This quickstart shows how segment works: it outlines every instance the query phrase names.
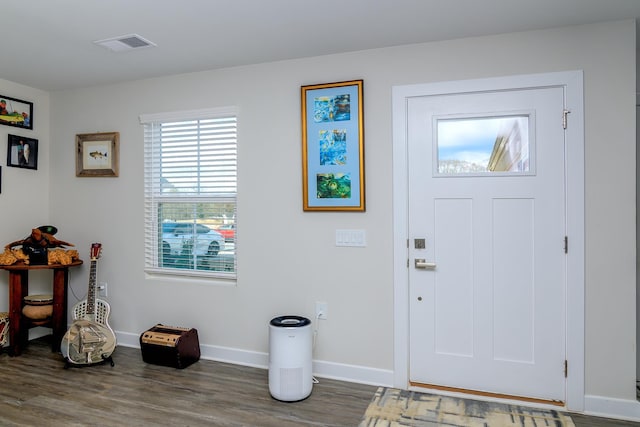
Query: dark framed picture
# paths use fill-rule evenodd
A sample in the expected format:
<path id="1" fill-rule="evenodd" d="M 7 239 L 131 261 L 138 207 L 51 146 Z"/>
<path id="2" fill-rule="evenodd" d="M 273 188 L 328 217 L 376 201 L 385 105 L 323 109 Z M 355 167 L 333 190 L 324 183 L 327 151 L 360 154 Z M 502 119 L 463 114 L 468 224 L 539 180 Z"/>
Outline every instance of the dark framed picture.
<path id="1" fill-rule="evenodd" d="M 0 95 L 0 124 L 11 126 L 18 128 L 33 129 L 33 103 L 2 95 Z"/>
<path id="2" fill-rule="evenodd" d="M 38 161 L 38 140 L 21 136 L 8 134 L 7 166 L 23 168 L 36 170 Z"/>
<path id="3" fill-rule="evenodd" d="M 365 211 L 363 99 L 363 79 L 343 82 L 311 85 L 301 87 L 303 178 L 303 211 Z"/>

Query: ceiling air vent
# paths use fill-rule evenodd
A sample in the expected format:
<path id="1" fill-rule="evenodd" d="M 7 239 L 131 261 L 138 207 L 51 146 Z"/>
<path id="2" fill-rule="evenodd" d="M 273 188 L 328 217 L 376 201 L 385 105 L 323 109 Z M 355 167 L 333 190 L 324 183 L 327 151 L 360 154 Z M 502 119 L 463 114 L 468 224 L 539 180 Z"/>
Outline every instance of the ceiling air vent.
<path id="1" fill-rule="evenodd" d="M 112 38 L 95 41 L 93 42 L 96 44 L 104 47 L 115 52 L 120 52 L 157 46 L 153 43 L 136 34 L 126 35 Z"/>

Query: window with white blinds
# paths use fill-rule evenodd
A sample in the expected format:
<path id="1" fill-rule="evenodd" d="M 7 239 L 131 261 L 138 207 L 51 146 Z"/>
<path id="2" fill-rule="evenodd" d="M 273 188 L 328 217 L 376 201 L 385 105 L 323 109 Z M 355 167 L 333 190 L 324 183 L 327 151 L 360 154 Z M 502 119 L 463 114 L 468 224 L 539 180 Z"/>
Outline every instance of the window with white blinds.
<path id="1" fill-rule="evenodd" d="M 140 120 L 144 127 L 145 233 L 145 270 L 152 273 L 195 276 L 225 279 L 236 279 L 236 208 L 237 186 L 237 110 L 230 108 L 220 109 L 141 115 Z"/>

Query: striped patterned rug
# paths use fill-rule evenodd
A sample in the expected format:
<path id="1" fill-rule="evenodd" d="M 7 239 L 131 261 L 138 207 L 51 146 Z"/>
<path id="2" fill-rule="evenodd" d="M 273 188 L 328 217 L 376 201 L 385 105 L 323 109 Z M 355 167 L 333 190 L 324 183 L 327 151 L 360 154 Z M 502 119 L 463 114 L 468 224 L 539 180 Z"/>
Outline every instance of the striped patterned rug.
<path id="1" fill-rule="evenodd" d="M 501 403 L 481 401 L 401 390 L 392 388 L 380 387 L 375 394 L 361 422 L 359 427 L 389 427 L 414 426 L 419 427 L 434 426 L 467 427 L 500 427 L 504 426 L 535 427 L 549 426 L 558 427 L 576 427 L 568 414 L 554 410 L 539 409 Z"/>

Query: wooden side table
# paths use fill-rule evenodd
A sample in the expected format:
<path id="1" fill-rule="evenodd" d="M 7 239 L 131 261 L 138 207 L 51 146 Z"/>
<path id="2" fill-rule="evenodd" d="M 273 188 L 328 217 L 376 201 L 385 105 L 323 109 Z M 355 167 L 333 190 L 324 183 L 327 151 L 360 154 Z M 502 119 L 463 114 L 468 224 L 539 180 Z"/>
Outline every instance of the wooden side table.
<path id="1" fill-rule="evenodd" d="M 33 326 L 29 320 L 21 314 L 24 304 L 24 297 L 28 295 L 28 275 L 30 270 L 53 270 L 53 312 L 50 324 L 52 331 L 52 352 L 59 352 L 61 341 L 66 331 L 68 274 L 69 268 L 78 266 L 82 264 L 82 260 L 78 260 L 66 265 L 57 264 L 53 265 L 29 265 L 22 263 L 0 266 L 0 268 L 9 271 L 9 339 L 12 356 L 19 356 L 28 341 L 28 330 Z"/>

